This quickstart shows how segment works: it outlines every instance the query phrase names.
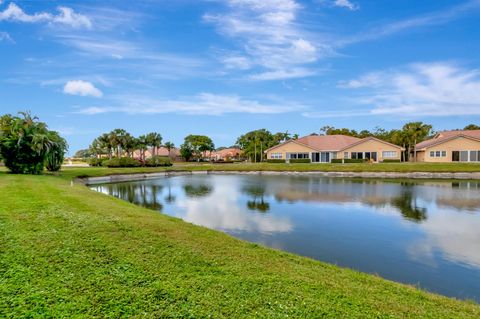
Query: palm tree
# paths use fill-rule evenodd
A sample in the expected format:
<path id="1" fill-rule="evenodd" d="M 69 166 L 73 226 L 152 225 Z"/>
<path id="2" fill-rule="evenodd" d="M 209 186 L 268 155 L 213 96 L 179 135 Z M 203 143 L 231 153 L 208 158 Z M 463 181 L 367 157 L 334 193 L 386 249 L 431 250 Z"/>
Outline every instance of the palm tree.
<path id="1" fill-rule="evenodd" d="M 413 122 L 403 125 L 403 131 L 405 132 L 408 143 L 408 153 L 410 154 L 413 147 L 414 157 L 414 161 L 418 160 L 417 159 L 416 152 L 416 144 L 426 139 L 429 135 L 432 129 L 432 125 L 425 124 L 422 122 Z"/>
<path id="2" fill-rule="evenodd" d="M 148 133 L 146 136 L 147 145 L 152 147 L 152 155 L 154 156 L 158 155 L 156 154 L 157 148 L 159 148 L 161 145 L 162 141 L 162 137 L 159 133 L 153 132 L 152 133 Z"/>
<path id="3" fill-rule="evenodd" d="M 175 146 L 174 147 L 174 143 L 170 142 L 166 142 L 164 145 L 164 146 L 168 151 L 168 155 L 170 158 L 171 154 L 171 148 L 172 150 Z"/>

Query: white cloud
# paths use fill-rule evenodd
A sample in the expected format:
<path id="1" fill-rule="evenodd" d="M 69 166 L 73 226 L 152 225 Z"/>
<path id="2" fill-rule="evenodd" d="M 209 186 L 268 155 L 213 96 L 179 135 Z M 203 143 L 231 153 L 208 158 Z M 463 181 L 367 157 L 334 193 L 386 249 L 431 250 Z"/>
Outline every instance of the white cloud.
<path id="1" fill-rule="evenodd" d="M 2 41 L 11 42 L 13 43 L 14 42 L 9 33 L 1 31 L 0 32 L 0 42 Z"/>
<path id="2" fill-rule="evenodd" d="M 284 70 L 280 69 L 280 70 L 271 71 L 255 74 L 250 75 L 249 77 L 251 80 L 262 81 L 278 80 L 285 79 L 301 78 L 311 76 L 316 74 L 315 72 L 309 69 L 301 68 L 292 68 L 294 69 Z"/>
<path id="3" fill-rule="evenodd" d="M 259 80 L 263 80 L 292 78 L 291 73 L 297 73 L 299 78 L 301 74 L 295 71 L 300 68 L 306 69 L 308 64 L 316 62 L 320 57 L 329 55 L 332 51 L 330 46 L 314 44 L 313 36 L 302 28 L 297 18 L 298 12 L 302 7 L 295 0 L 266 0 L 262 1 L 246 0 L 227 0 L 226 3 L 229 9 L 226 13 L 214 15 L 206 13 L 204 20 L 217 26 L 220 33 L 238 41 L 237 45 L 242 52 L 229 55 L 220 59 L 228 69 L 236 68 L 243 70 L 258 68 L 257 73 L 268 75 L 266 76 L 258 76 L 254 75 L 248 78 Z M 304 72 L 302 76 L 309 76 L 316 73 L 312 70 Z M 233 64 L 231 56 L 238 57 L 233 62 L 242 62 Z M 273 73 L 275 76 L 267 76 Z"/>
<path id="4" fill-rule="evenodd" d="M 6 9 L 0 12 L 0 21 L 7 21 L 31 23 L 46 22 L 51 24 L 64 25 L 76 28 L 91 28 L 92 24 L 89 18 L 83 15 L 74 12 L 71 8 L 65 7 L 58 7 L 59 14 L 55 15 L 50 13 L 42 12 L 31 14 L 26 13 L 18 6 L 14 3 L 10 3 Z"/>
<path id="5" fill-rule="evenodd" d="M 63 91 L 65 94 L 85 96 L 101 97 L 104 95 L 103 94 L 99 89 L 95 87 L 92 83 L 80 80 L 75 80 L 71 81 L 68 81 L 65 85 L 63 89 Z"/>
<path id="6" fill-rule="evenodd" d="M 368 112 L 373 115 L 426 116 L 480 115 L 480 70 L 475 69 L 471 70 L 462 68 L 450 63 L 425 63 L 423 64 L 414 64 L 400 70 L 391 70 L 371 73 L 356 79 L 341 83 L 340 87 L 347 88 L 360 89 L 363 97 L 359 98 L 362 104 L 374 106 Z"/>
<path id="7" fill-rule="evenodd" d="M 334 3 L 335 6 L 339 7 L 343 7 L 353 11 L 356 10 L 358 10 L 359 7 L 351 2 L 352 1 L 346 0 L 335 0 Z"/>
<path id="8" fill-rule="evenodd" d="M 82 109 L 74 113 L 92 115 L 104 113 L 118 112 L 132 114 L 156 114 L 173 113 L 195 115 L 219 115 L 231 113 L 270 114 L 274 114 L 292 112 L 302 109 L 303 106 L 293 103 L 264 103 L 254 100 L 244 99 L 236 95 L 219 95 L 208 93 L 201 93 L 194 96 L 181 98 L 176 100 L 169 100 L 149 98 L 142 96 L 118 96 L 110 101 L 112 104 L 118 106 L 111 106 L 101 107 L 95 106 Z"/>

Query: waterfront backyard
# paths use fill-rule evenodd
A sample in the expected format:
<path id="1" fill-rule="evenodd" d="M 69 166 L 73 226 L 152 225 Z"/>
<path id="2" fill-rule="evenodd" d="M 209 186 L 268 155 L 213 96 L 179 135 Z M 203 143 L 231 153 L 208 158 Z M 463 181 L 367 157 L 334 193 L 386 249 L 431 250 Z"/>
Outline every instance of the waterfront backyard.
<path id="1" fill-rule="evenodd" d="M 242 241 L 217 231 L 194 225 L 89 189 L 81 184 L 71 183 L 73 176 L 100 175 L 138 171 L 138 169 L 113 171 L 108 169 L 75 168 L 67 169 L 56 176 L 23 176 L 0 173 L 0 252 L 1 256 L 0 309 L 6 317 L 65 316 L 132 317 L 251 317 L 253 313 L 258 317 L 384 317 L 475 318 L 480 315 L 480 307 L 473 301 L 458 301 L 370 275 L 281 251 L 268 249 L 259 244 Z M 252 192 L 257 198 L 249 206 L 258 210 L 252 215 L 262 217 L 266 198 L 261 202 L 258 191 L 253 188 Z M 183 192 L 187 191 L 193 197 L 209 193 L 208 187 L 182 187 Z M 364 216 L 352 206 L 351 211 L 359 217 Z M 417 225 L 414 221 L 405 219 L 405 225 Z M 274 201 L 270 203 L 271 216 L 275 208 Z M 235 206 L 226 205 L 225 210 L 234 210 Z M 403 218 L 401 214 L 390 218 L 396 220 Z M 206 216 L 213 211 L 205 211 Z"/>

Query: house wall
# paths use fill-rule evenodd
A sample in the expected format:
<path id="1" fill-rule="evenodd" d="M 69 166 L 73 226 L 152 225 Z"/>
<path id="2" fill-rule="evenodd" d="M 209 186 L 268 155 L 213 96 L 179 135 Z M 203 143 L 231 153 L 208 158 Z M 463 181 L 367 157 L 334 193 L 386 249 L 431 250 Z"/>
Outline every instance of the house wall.
<path id="1" fill-rule="evenodd" d="M 480 142 L 476 141 L 466 138 L 462 137 L 458 137 L 458 138 L 444 142 L 444 143 L 436 145 L 426 149 L 424 158 L 422 160 L 419 158 L 416 160 L 421 161 L 437 163 L 443 163 L 452 162 L 452 151 L 480 151 Z M 431 157 L 430 154 L 431 151 L 446 151 L 446 157 Z"/>
<path id="2" fill-rule="evenodd" d="M 286 159 L 286 153 L 307 153 L 316 152 L 316 151 L 308 147 L 294 143 L 295 142 L 288 142 L 274 149 L 267 152 L 267 159 L 272 159 L 271 154 L 274 153 L 281 153 L 282 155 L 282 159 Z"/>
<path id="3" fill-rule="evenodd" d="M 390 157 L 386 159 L 400 160 L 402 151 L 400 147 L 396 147 L 376 140 L 369 140 L 362 143 L 346 149 L 337 153 L 337 159 L 344 159 L 344 152 L 348 152 L 349 158 L 351 158 L 351 152 L 377 152 L 377 161 L 380 162 L 384 160 L 383 155 L 383 151 L 396 151 L 396 157 Z"/>

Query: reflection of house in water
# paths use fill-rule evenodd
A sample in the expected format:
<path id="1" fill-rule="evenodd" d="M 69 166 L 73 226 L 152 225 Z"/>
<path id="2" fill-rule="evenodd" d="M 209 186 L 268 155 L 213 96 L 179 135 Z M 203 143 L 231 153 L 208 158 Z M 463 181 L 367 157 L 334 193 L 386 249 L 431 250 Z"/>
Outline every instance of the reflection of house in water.
<path id="1" fill-rule="evenodd" d="M 255 184 L 257 185 L 247 185 L 242 188 L 242 192 L 247 195 L 252 199 L 247 201 L 247 208 L 254 211 L 258 211 L 263 213 L 269 211 L 270 207 L 269 203 L 265 201 L 265 185 Z"/>

